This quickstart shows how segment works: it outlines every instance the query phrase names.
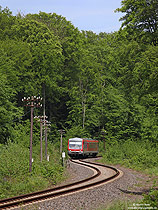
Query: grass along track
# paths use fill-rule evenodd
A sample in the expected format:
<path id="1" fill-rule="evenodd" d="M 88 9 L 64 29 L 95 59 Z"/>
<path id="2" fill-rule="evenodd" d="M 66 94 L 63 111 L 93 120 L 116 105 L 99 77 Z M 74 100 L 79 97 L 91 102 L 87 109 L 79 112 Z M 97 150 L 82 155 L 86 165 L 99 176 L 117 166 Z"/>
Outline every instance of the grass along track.
<path id="1" fill-rule="evenodd" d="M 83 160 L 70 160 L 74 163 L 82 165 L 82 166 L 90 168 L 93 172 L 93 176 L 87 178 L 80 181 L 74 183 L 61 186 L 36 192 L 18 196 L 1 200 L 0 201 L 0 209 L 8 209 L 20 206 L 31 204 L 35 202 L 44 201 L 47 199 L 50 199 L 55 198 L 62 195 L 63 196 L 68 194 L 77 192 L 81 190 L 86 190 L 92 187 L 98 186 L 100 184 L 104 184 L 115 179 L 116 177 L 120 177 L 122 173 L 118 170 L 116 168 L 97 163 L 94 163 Z"/>

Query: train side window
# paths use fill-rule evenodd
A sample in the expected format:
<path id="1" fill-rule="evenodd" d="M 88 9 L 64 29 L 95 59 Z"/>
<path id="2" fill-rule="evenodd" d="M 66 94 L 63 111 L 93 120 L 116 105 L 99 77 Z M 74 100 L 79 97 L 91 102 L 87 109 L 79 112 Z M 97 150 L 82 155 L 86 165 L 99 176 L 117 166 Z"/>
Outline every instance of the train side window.
<path id="1" fill-rule="evenodd" d="M 92 142 L 90 144 L 89 142 L 89 147 L 90 149 L 94 149 L 97 148 L 97 144 Z"/>
<path id="2" fill-rule="evenodd" d="M 84 146 L 86 150 L 88 147 L 88 143 L 86 142 L 84 142 Z"/>

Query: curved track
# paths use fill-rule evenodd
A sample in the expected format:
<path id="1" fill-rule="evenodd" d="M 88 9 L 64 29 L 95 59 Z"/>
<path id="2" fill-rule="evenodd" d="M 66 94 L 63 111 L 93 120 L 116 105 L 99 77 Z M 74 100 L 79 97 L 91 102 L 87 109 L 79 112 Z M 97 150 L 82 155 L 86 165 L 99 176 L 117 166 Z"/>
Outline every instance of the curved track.
<path id="1" fill-rule="evenodd" d="M 20 206 L 37 202 L 48 199 L 57 197 L 63 195 L 67 195 L 67 194 L 76 192 L 82 190 L 88 189 L 92 187 L 94 187 L 107 182 L 119 176 L 120 172 L 115 168 L 108 166 L 106 166 L 102 164 L 89 162 L 84 160 L 70 160 L 73 162 L 77 164 L 83 165 L 85 167 L 91 168 L 92 171 L 93 169 L 93 176 L 90 177 L 74 183 L 65 185 L 58 187 L 53 188 L 28 194 L 18 196 L 6 199 L 0 200 L 0 209 L 7 209 Z"/>

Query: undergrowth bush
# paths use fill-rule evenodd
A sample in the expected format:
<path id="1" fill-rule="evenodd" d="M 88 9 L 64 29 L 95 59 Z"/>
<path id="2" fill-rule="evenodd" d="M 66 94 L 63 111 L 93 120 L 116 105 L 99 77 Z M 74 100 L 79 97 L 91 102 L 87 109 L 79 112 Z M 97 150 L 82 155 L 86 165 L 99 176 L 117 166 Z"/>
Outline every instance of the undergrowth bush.
<path id="1" fill-rule="evenodd" d="M 96 210 L 128 210 L 130 206 L 131 208 L 132 204 L 132 203 L 128 201 L 115 201 L 111 203 L 105 207 L 104 205 L 101 207 Z"/>
<path id="2" fill-rule="evenodd" d="M 107 143 L 106 146 L 106 151 L 102 151 L 102 155 L 103 157 L 101 161 L 104 163 L 115 164 L 120 164 L 124 166 L 132 168 L 137 170 L 141 170 L 146 172 L 151 175 L 158 176 L 158 145 L 150 143 L 152 142 L 146 141 L 141 141 L 143 142 L 130 140 L 122 143 L 118 142 L 112 143 Z M 144 195 L 143 201 L 138 202 L 138 207 L 139 207 L 143 209 L 147 203 L 149 208 L 153 208 L 157 207 L 158 209 L 158 190 L 150 190 L 152 191 L 148 194 Z M 116 209 L 120 210 L 123 209 L 127 210 L 130 208 L 128 207 L 133 207 L 132 204 L 124 202 L 116 202 L 106 208 L 106 207 L 101 208 L 101 210 L 103 209 L 110 210 Z M 155 181 L 155 185 L 153 185 L 153 189 L 156 187 L 157 181 L 156 179 Z"/>
<path id="3" fill-rule="evenodd" d="M 138 141 L 134 141 L 130 140 L 123 143 L 116 142 L 115 144 L 107 144 L 106 152 L 102 152 L 103 158 L 102 162 L 107 162 L 115 164 L 120 164 L 139 170 L 145 170 L 152 173 L 153 169 L 155 175 L 158 175 L 158 169 L 157 165 L 158 161 L 158 146 L 152 145 L 152 143 L 148 141 L 141 141 L 143 142 Z"/>
<path id="4" fill-rule="evenodd" d="M 0 147 L 0 199 L 1 199 L 31 192 L 42 189 L 47 188 L 53 184 L 55 184 L 63 179 L 63 168 L 61 165 L 59 156 L 50 143 L 48 146 L 48 154 L 51 154 L 50 160 L 49 162 L 44 159 L 44 156 L 41 164 L 40 159 L 40 146 L 33 146 L 33 155 L 34 161 L 32 164 L 32 173 L 29 173 L 29 149 L 22 144 L 9 142 L 7 145 Z"/>
<path id="5" fill-rule="evenodd" d="M 152 190 L 148 195 L 144 195 L 143 203 L 146 203 L 150 205 L 150 207 L 157 207 L 158 209 L 158 190 Z"/>

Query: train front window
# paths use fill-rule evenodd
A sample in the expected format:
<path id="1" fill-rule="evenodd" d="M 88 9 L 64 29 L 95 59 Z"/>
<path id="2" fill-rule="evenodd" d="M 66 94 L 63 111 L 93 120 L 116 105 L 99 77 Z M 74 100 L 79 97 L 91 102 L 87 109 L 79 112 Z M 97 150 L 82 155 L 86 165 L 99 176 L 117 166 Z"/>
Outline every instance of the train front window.
<path id="1" fill-rule="evenodd" d="M 82 142 L 77 142 L 73 141 L 72 143 L 70 140 L 69 145 L 69 149 L 80 149 L 81 151 L 82 147 Z"/>

